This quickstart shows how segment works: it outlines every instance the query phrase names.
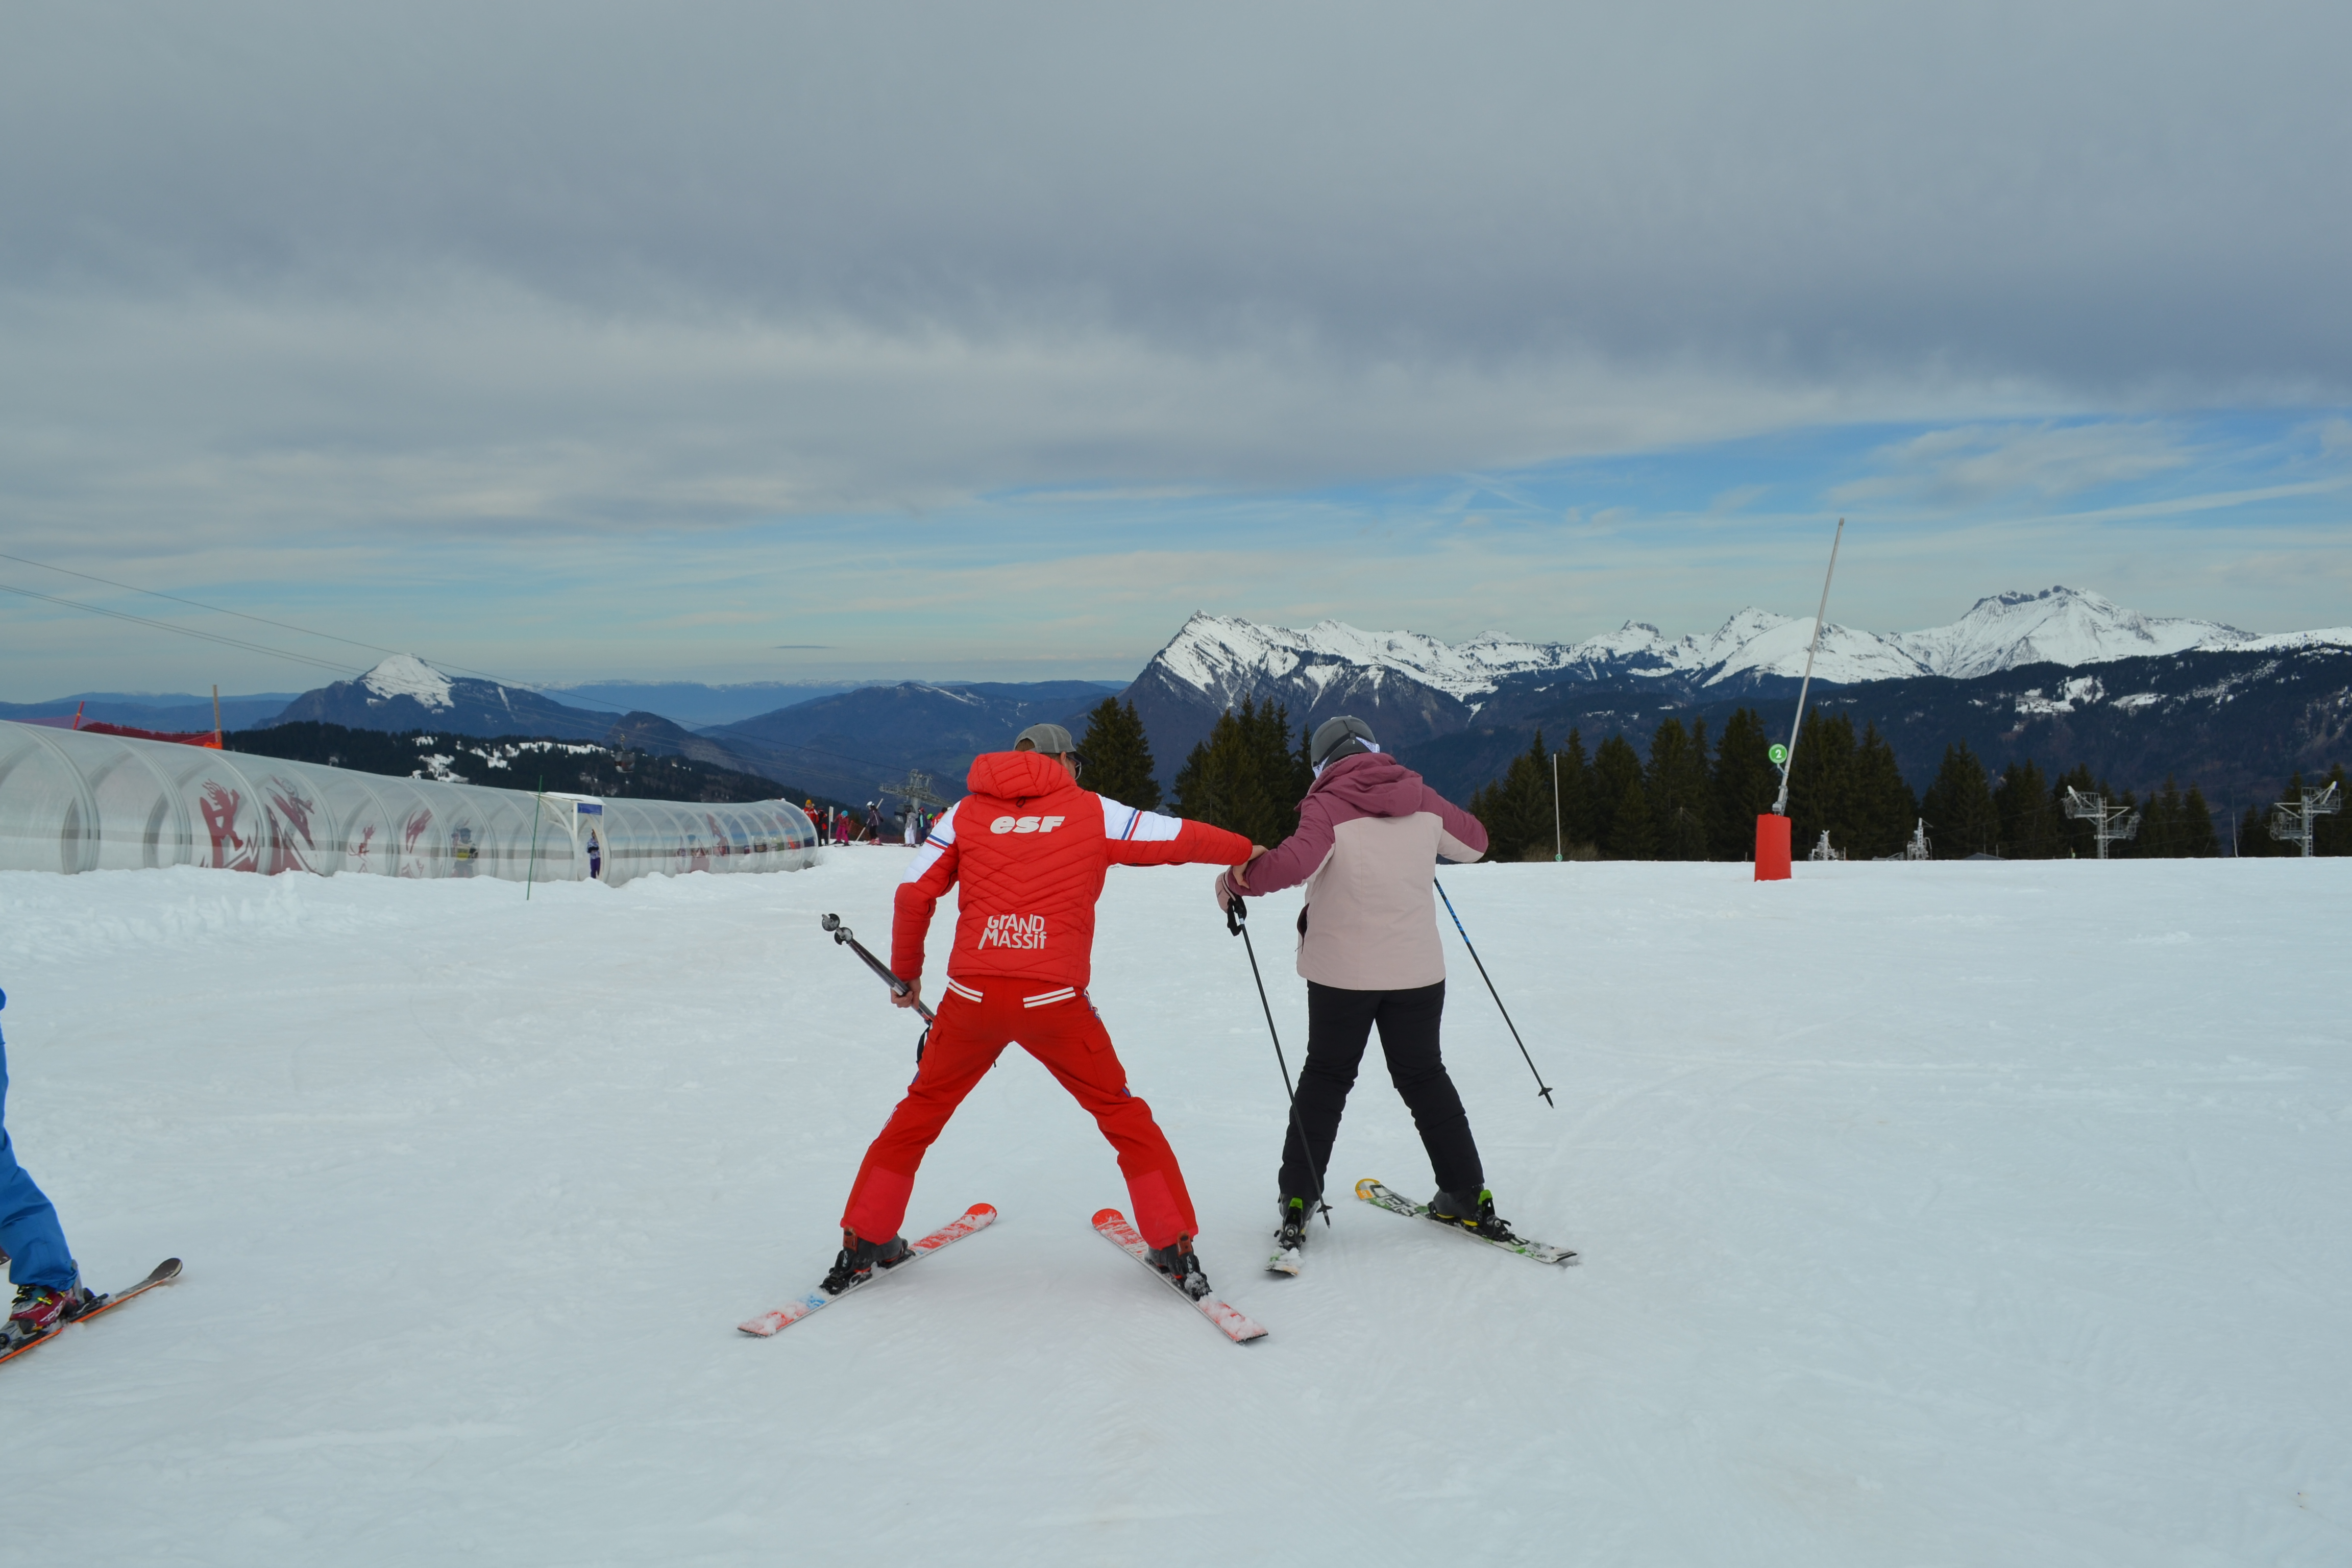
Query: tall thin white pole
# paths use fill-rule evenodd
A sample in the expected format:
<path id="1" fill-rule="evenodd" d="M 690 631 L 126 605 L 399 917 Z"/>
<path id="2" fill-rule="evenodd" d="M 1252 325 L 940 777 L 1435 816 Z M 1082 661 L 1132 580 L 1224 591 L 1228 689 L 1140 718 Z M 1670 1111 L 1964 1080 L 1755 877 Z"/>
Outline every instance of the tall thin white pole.
<path id="1" fill-rule="evenodd" d="M 1555 859 L 1557 863 L 1564 860 L 1564 846 L 1561 830 L 1561 813 L 1558 771 L 1559 754 L 1556 750 L 1551 752 L 1552 780 L 1555 811 L 1556 849 Z"/>
<path id="2" fill-rule="evenodd" d="M 1787 759 L 1781 765 L 1781 784 L 1772 811 L 1774 815 L 1785 816 L 1790 790 L 1790 776 L 1812 668 L 1823 629 L 1826 602 L 1834 572 L 1834 565 L 1843 533 L 1843 519 L 1839 518 L 1822 594 L 1817 611 L 1815 631 L 1809 650 L 1797 708 L 1790 736 Z"/>

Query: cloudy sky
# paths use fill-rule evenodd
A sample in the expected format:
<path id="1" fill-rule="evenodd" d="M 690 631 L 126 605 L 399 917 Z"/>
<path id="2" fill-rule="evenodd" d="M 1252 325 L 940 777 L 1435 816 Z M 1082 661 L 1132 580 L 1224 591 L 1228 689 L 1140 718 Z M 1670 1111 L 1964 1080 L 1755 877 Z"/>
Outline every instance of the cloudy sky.
<path id="1" fill-rule="evenodd" d="M 58 566 L 523 679 L 1127 676 L 1196 607 L 1276 620 L 1572 637 L 1633 619 L 1703 630 L 1744 604 L 1809 612 L 1834 518 L 1852 519 L 1833 616 L 1884 631 L 1948 622 L 1982 594 L 2070 582 L 2145 610 L 2272 630 L 2352 622 L 2351 6 L 2316 4 L 1287 5 L 495 5 L 118 7 L 83 1 L 13 7 L 0 85 L 0 700 L 84 689 L 301 689 L 334 672 L 67 607 L 65 598 L 362 668 L 372 653 L 63 575 Z"/>

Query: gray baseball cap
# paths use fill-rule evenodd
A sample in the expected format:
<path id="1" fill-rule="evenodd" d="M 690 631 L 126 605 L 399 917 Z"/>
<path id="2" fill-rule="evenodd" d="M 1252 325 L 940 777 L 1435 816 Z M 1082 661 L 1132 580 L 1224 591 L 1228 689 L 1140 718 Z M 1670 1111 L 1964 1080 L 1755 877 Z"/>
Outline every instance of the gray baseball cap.
<path id="1" fill-rule="evenodd" d="M 1364 721 L 1352 716 L 1338 716 L 1325 721 L 1314 731 L 1310 745 L 1310 763 L 1317 769 L 1343 757 L 1379 750 L 1372 729 Z"/>
<path id="2" fill-rule="evenodd" d="M 1027 727 L 1017 736 L 1013 750 L 1031 750 L 1055 755 L 1067 754 L 1076 749 L 1068 729 L 1059 724 L 1040 722 Z"/>

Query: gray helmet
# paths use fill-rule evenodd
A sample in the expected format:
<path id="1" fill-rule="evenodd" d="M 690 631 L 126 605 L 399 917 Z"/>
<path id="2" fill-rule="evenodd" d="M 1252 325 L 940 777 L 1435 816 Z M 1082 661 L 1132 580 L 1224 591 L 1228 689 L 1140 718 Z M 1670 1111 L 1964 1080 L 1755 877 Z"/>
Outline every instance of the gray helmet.
<path id="1" fill-rule="evenodd" d="M 1314 731 L 1310 745 L 1310 763 L 1317 770 L 1344 757 L 1380 750 L 1372 730 L 1365 721 L 1351 716 L 1338 716 L 1326 721 Z"/>

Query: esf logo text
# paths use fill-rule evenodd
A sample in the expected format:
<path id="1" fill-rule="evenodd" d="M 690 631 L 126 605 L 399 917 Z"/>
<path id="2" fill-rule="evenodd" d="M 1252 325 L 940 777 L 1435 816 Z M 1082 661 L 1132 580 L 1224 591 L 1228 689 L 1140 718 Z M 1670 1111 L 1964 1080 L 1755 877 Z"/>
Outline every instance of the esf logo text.
<path id="1" fill-rule="evenodd" d="M 1066 820 L 1061 816 L 1003 816 L 991 822 L 991 831 L 996 834 L 1017 833 L 1049 833 Z"/>

